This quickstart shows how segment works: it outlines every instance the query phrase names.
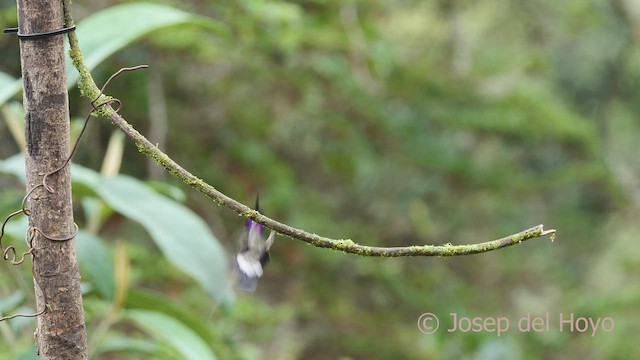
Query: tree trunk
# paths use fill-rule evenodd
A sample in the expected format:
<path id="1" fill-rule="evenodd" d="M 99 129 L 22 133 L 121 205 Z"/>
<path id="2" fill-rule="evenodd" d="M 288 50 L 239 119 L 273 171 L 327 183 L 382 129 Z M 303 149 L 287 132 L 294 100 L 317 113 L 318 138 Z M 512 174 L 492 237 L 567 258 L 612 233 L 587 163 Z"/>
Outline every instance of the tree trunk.
<path id="1" fill-rule="evenodd" d="M 72 211 L 70 171 L 68 166 L 47 178 L 47 183 L 54 191 L 50 192 L 41 186 L 29 196 L 30 226 L 34 233 L 33 271 L 37 308 L 47 310 L 37 318 L 36 347 L 42 359 L 87 359 L 86 333 L 79 273 L 75 249 L 75 239 L 56 241 L 47 238 L 65 238 L 73 234 L 75 230 Z M 63 41 L 63 34 L 37 39 L 24 39 L 20 41 L 21 61 L 24 90 L 23 102 L 25 110 L 27 191 L 42 183 L 44 175 L 63 165 L 69 155 L 69 116 Z M 31 34 L 56 30 L 63 27 L 62 7 L 60 0 L 18 0 L 19 30 L 20 34 Z"/>

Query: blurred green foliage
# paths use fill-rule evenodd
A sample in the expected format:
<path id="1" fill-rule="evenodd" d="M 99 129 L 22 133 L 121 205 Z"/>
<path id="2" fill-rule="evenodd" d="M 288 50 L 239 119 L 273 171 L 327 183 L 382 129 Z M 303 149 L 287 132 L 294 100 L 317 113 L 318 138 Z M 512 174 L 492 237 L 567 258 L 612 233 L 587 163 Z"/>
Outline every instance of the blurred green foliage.
<path id="1" fill-rule="evenodd" d="M 290 1 L 162 2 L 215 20 L 228 28 L 228 37 L 197 25 L 167 28 L 117 53 L 93 71 L 98 84 L 121 67 L 149 63 L 149 72 L 128 73 L 112 83 L 107 92 L 124 101 L 123 115 L 185 167 L 229 195 L 250 204 L 258 190 L 267 215 L 312 232 L 378 246 L 480 242 L 492 239 L 541 223 L 558 230 L 557 241 L 535 240 L 493 253 L 452 259 L 422 258 L 390 259 L 360 258 L 310 247 L 278 237 L 266 275 L 255 295 L 240 294 L 234 305 L 219 307 L 196 284 L 169 264 L 136 225 L 122 225 L 122 219 L 111 217 L 99 235 L 123 241 L 130 264 L 130 289 L 120 309 L 139 309 L 137 323 L 144 323 L 146 311 L 161 311 L 167 318 L 153 318 L 154 323 L 171 324 L 208 344 L 219 359 L 575 359 L 628 359 L 640 355 L 640 344 L 633 339 L 640 326 L 640 245 L 637 240 L 640 190 L 638 79 L 640 7 L 628 0 L 510 1 Z M 157 333 L 132 326 L 131 320 L 109 310 L 113 303 L 92 290 L 85 297 L 90 341 L 98 358 L 173 358 L 182 356 Z M 121 172 L 143 179 L 163 180 L 187 190 L 187 204 L 206 221 L 231 254 L 242 220 L 161 173 L 127 144 Z M 31 303 L 29 271 L 2 264 L 1 312 Z M 494 332 L 449 333 L 451 312 L 463 316 L 509 316 L 512 330 L 498 338 Z M 111 132 L 110 123 L 94 121 L 75 161 L 98 169 Z M 616 328 L 610 333 L 559 332 L 558 314 L 614 318 Z M 0 38 L 0 69 L 16 78 L 20 76 L 17 40 Z M 549 332 L 522 333 L 513 328 L 520 316 L 548 314 L 552 317 Z M 31 322 L 13 322 L 1 348 L 27 349 Z M 0 203 L 6 214 L 20 204 L 19 186 L 3 176 Z M 415 323 L 425 311 L 440 316 L 441 329 L 433 335 L 422 335 Z M 74 9 L 78 21 L 109 6 L 113 3 L 78 3 Z M 0 153 L 4 159 L 18 151 L 2 123 Z M 72 116 L 84 117 L 88 103 L 71 90 Z M 10 27 L 15 8 L 1 9 L 1 24 Z"/>

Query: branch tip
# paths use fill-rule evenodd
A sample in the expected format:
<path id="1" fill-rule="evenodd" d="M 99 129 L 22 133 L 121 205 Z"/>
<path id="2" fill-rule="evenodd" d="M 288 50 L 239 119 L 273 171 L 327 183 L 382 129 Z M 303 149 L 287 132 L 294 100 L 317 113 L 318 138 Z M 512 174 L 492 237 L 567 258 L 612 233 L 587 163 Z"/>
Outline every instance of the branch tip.
<path id="1" fill-rule="evenodd" d="M 556 231 L 555 229 L 543 230 L 543 228 L 539 236 L 545 236 L 550 235 L 550 240 L 553 242 L 555 239 L 556 235 Z"/>

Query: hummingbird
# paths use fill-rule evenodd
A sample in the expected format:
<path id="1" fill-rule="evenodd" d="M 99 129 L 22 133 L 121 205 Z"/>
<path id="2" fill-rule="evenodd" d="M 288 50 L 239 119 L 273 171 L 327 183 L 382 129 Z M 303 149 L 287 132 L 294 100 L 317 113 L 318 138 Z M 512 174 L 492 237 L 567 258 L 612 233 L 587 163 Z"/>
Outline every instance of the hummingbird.
<path id="1" fill-rule="evenodd" d="M 256 290 L 258 281 L 263 274 L 263 269 L 270 260 L 269 250 L 275 238 L 276 232 L 272 230 L 266 240 L 263 237 L 264 226 L 248 218 L 245 231 L 242 237 L 240 250 L 236 256 L 236 260 L 239 273 L 239 285 L 240 289 L 248 292 L 252 292 Z M 260 212 L 259 203 L 259 197 L 256 198 L 255 210 Z"/>

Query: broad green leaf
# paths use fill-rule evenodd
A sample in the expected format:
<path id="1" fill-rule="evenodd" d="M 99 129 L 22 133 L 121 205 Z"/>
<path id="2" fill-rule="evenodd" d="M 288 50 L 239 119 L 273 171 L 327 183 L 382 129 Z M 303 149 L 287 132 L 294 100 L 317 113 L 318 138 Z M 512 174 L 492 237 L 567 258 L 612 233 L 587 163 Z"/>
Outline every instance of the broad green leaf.
<path id="1" fill-rule="evenodd" d="M 150 187 L 156 192 L 164 195 L 179 202 L 183 202 L 186 201 L 186 193 L 180 188 L 174 185 L 170 184 L 166 182 L 150 180 L 145 183 Z"/>
<path id="2" fill-rule="evenodd" d="M 79 42 L 87 67 L 93 69 L 108 57 L 118 51 L 144 36 L 154 31 L 172 26 L 188 24 L 202 26 L 219 33 L 226 33 L 226 28 L 214 20 L 182 11 L 168 6 L 149 3 L 129 3 L 108 8 L 86 18 L 79 22 L 76 30 Z M 76 70 L 68 72 L 68 82 L 71 87 L 78 79 L 79 75 Z M 67 68 L 71 69 L 73 67 L 68 57 Z"/>
<path id="3" fill-rule="evenodd" d="M 216 359 L 214 354 L 205 341 L 201 338 L 189 328 L 179 321 L 162 313 L 152 311 L 140 310 L 126 310 L 125 317 L 132 320 L 157 339 L 168 343 L 180 353 L 185 360 L 212 360 Z"/>
<path id="4" fill-rule="evenodd" d="M 224 298 L 227 287 L 227 264 L 225 252 L 204 221 L 187 208 L 180 204 L 154 192 L 142 182 L 127 176 L 120 175 L 112 178 L 100 178 L 99 185 L 93 189 L 103 200 L 117 212 L 140 223 L 150 234 L 167 259 L 177 267 L 190 275 L 198 281 L 202 287 L 218 299 Z"/>
<path id="5" fill-rule="evenodd" d="M 32 328 L 33 322 L 32 318 L 26 317 L 17 317 L 10 320 L 10 326 L 13 333 L 19 333 L 23 331 L 27 331 Z M 10 312 L 16 314 L 32 314 L 37 312 L 34 307 L 24 305 L 18 307 Z"/>
<path id="6" fill-rule="evenodd" d="M 16 81 L 13 77 L 3 72 L 0 72 L 0 89 L 4 90 L 4 87 L 9 85 Z"/>
<path id="7" fill-rule="evenodd" d="M 158 348 L 154 342 L 122 336 L 110 336 L 100 343 L 98 351 L 99 354 L 114 352 L 121 352 L 130 355 L 134 353 L 153 354 Z"/>
<path id="8" fill-rule="evenodd" d="M 85 189 L 91 190 L 117 212 L 141 224 L 149 233 L 166 258 L 175 266 L 191 276 L 210 294 L 220 301 L 229 300 L 230 295 L 227 283 L 228 274 L 227 259 L 225 251 L 203 220 L 185 206 L 155 192 L 142 182 L 128 176 L 104 177 L 92 170 L 74 164 L 71 171 L 74 188 L 78 185 Z M 0 162 L 0 172 L 12 174 L 24 180 L 24 161 L 21 153 Z"/>
<path id="9" fill-rule="evenodd" d="M 196 315 L 182 304 L 178 303 L 151 291 L 143 291 L 132 289 L 128 294 L 126 300 L 126 309 L 139 309 L 160 312 L 180 321 L 194 331 L 201 338 L 210 343 L 216 339 L 216 335 L 206 323 L 202 321 L 202 317 Z"/>
<path id="10" fill-rule="evenodd" d="M 0 173 L 10 174 L 14 176 L 24 183 L 26 180 L 25 166 L 24 161 L 24 157 L 22 153 L 11 156 L 4 160 L 0 160 Z"/>
<path id="11" fill-rule="evenodd" d="M 15 246 L 19 257 L 22 252 L 27 250 L 27 246 L 24 240 L 26 231 L 28 227 L 28 218 L 25 214 L 21 214 L 13 217 L 8 221 L 5 227 L 5 238 L 3 238 L 3 243 Z"/>
<path id="12" fill-rule="evenodd" d="M 76 239 L 76 244 L 80 266 L 91 278 L 92 284 L 103 297 L 109 300 L 113 299 L 115 286 L 113 258 L 109 249 L 99 237 L 89 232 L 80 230 Z"/>
<path id="13" fill-rule="evenodd" d="M 24 351 L 19 355 L 18 354 L 17 360 L 40 360 L 40 358 L 37 354 L 36 350 L 34 346 L 31 346 L 31 347 Z"/>
<path id="14" fill-rule="evenodd" d="M 15 79 L 6 73 L 0 72 L 0 105 L 2 105 L 22 88 L 22 83 L 21 79 Z"/>
<path id="15" fill-rule="evenodd" d="M 5 296 L 5 298 L 0 299 L 0 313 L 5 313 L 5 314 L 10 310 L 17 306 L 23 301 L 24 301 L 24 295 L 20 292 L 15 291 L 11 295 Z"/>
<path id="16" fill-rule="evenodd" d="M 107 8 L 78 22 L 76 31 L 85 62 L 89 69 L 93 69 L 111 55 L 143 37 L 155 31 L 173 26 L 184 25 L 197 25 L 226 36 L 228 31 L 226 27 L 212 19 L 185 12 L 168 6 L 149 3 L 128 3 Z M 5 73 L 0 73 L 0 106 L 4 103 L 22 88 L 22 79 L 14 79 Z M 70 88 L 79 80 L 79 75 L 71 63 L 71 59 L 67 55 L 67 80 Z M 65 41 L 65 49 L 69 49 L 68 43 Z"/>

